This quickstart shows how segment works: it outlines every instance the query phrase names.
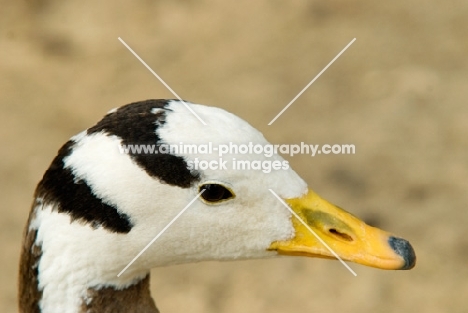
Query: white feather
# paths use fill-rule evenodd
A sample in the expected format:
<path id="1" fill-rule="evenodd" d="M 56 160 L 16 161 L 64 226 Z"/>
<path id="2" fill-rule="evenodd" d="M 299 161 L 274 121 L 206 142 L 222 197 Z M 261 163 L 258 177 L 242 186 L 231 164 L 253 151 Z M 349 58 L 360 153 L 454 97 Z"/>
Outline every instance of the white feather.
<path id="1" fill-rule="evenodd" d="M 44 290 L 41 305 L 43 312 L 78 313 L 82 301 L 88 301 L 86 292 L 88 288 L 112 285 L 121 289 L 145 276 L 152 267 L 206 260 L 226 260 L 271 257 L 277 253 L 266 250 L 273 241 L 291 239 L 294 234 L 290 213 L 268 192 L 269 187 L 284 198 L 299 197 L 306 192 L 307 185 L 292 169 L 272 171 L 269 175 L 261 171 L 209 170 L 201 172 L 201 183 L 189 188 L 174 187 L 151 177 L 127 155 L 120 152 L 121 138 L 103 133 L 88 135 L 84 132 L 72 138 L 76 143 L 71 154 L 64 159 L 65 167 L 71 170 L 76 177 L 87 183 L 98 198 L 130 217 L 133 227 L 128 234 L 113 233 L 104 228 L 93 229 L 90 225 L 77 221 L 72 222 L 69 215 L 57 212 L 51 204 L 44 207 L 40 199 L 30 229 L 38 229 L 36 244 L 41 246 L 43 254 L 39 264 L 39 287 Z M 165 122 L 156 131 L 165 144 L 199 144 L 249 143 L 268 144 L 262 134 L 241 119 L 221 109 L 193 104 L 188 104 L 208 125 L 203 125 L 178 101 L 172 101 Z M 228 186 L 235 194 L 235 198 L 217 205 L 210 205 L 198 199 L 119 279 L 116 275 L 137 255 L 198 192 L 199 185 L 205 182 L 219 182 Z M 234 158 L 248 160 L 283 160 L 280 156 L 266 157 L 262 155 L 226 155 L 225 159 Z M 218 154 L 205 154 L 179 155 L 186 160 L 217 160 Z"/>

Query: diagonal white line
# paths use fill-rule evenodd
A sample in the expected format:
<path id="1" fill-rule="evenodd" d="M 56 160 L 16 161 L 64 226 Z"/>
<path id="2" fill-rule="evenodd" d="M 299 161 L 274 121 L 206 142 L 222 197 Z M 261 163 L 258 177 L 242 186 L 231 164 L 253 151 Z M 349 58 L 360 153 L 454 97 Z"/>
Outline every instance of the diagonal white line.
<path id="1" fill-rule="evenodd" d="M 294 98 L 277 114 L 275 118 L 272 119 L 268 125 L 272 125 L 276 120 L 280 116 L 294 103 L 297 99 L 298 98 L 321 76 L 328 68 L 330 66 L 348 49 L 351 44 L 353 44 L 356 39 L 355 37 L 345 48 L 341 50 L 341 51 L 333 60 L 329 62 L 325 68 L 318 74 L 315 76 L 309 84 L 300 91 L 298 95 Z"/>
<path id="2" fill-rule="evenodd" d="M 133 260 L 116 276 L 119 277 L 137 260 L 154 242 L 172 225 L 196 200 L 206 189 L 204 189 L 198 193 L 187 205 L 184 209 L 179 212 L 158 234 L 133 258 Z"/>
<path id="3" fill-rule="evenodd" d="M 180 99 L 182 98 L 177 94 L 175 92 L 162 78 L 149 67 L 141 58 L 124 40 L 119 37 L 118 38 L 118 39 L 135 57 L 153 74 L 170 92 L 179 100 L 183 103 L 186 107 L 203 125 L 207 125 L 190 107 L 186 104 L 184 100 Z"/>
<path id="4" fill-rule="evenodd" d="M 340 261 L 354 276 L 358 276 L 357 275 L 340 257 L 327 245 L 325 241 L 324 241 L 306 224 L 279 196 L 271 189 L 268 190 L 288 209 L 299 221 L 302 224 L 315 236 L 317 240 L 321 242 L 330 252 L 330 253 Z"/>

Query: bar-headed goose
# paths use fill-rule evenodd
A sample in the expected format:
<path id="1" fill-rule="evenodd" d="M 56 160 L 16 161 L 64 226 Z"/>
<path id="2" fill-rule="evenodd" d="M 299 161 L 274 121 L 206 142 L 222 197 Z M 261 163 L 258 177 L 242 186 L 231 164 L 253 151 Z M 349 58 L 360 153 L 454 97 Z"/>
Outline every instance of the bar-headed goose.
<path id="1" fill-rule="evenodd" d="M 218 147 L 222 145 L 268 146 L 262 134 L 238 117 L 221 109 L 194 104 L 187 104 L 208 125 L 203 125 L 180 100 L 148 100 L 127 105 L 111 111 L 94 126 L 71 138 L 59 151 L 37 188 L 25 233 L 21 259 L 19 300 L 21 313 L 93 313 L 112 312 L 153 313 L 158 311 L 149 291 L 150 268 L 175 264 L 208 260 L 231 260 L 273 257 L 279 255 L 303 255 L 313 257 L 334 258 L 332 253 L 285 207 L 285 203 L 335 252 L 343 259 L 383 269 L 409 269 L 415 265 L 415 254 L 409 242 L 365 224 L 355 217 L 317 196 L 279 155 L 258 154 L 232 150 L 219 157 Z M 118 275 L 134 257 L 194 199 L 194 203 L 125 271 Z M 130 145 L 147 145 L 160 151 L 122 151 Z M 250 170 L 233 167 L 236 161 L 243 161 L 242 166 L 251 166 Z M 189 145 L 187 149 L 163 149 L 169 145 L 182 146 Z M 191 149 L 196 146 L 208 148 L 211 143 L 212 151 Z M 281 202 L 271 191 L 286 202 Z"/>

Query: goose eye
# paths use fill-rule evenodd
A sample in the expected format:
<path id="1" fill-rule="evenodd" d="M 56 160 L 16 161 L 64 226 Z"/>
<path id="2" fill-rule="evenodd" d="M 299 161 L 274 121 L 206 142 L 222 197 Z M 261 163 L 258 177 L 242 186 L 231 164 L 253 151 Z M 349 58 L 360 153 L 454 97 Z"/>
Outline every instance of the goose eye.
<path id="1" fill-rule="evenodd" d="M 234 197 L 234 196 L 230 190 L 223 186 L 218 184 L 205 184 L 201 186 L 200 185 L 199 192 L 203 191 L 203 192 L 201 196 L 205 201 L 213 203 L 229 199 Z"/>

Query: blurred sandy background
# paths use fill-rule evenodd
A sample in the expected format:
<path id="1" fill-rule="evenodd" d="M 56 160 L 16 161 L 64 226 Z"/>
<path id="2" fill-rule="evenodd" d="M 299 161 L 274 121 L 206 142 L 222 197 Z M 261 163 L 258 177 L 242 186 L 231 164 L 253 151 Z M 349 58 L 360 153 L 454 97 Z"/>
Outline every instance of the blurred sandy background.
<path id="1" fill-rule="evenodd" d="M 110 109 L 137 100 L 174 97 L 135 58 L 116 38 L 121 36 L 183 99 L 224 108 L 242 117 L 260 129 L 272 143 L 354 143 L 358 149 L 355 156 L 289 157 L 293 167 L 319 194 L 370 222 L 410 240 L 416 249 L 419 262 L 412 271 L 388 272 L 350 264 L 359 276 L 353 277 L 340 263 L 316 259 L 296 258 L 220 263 L 202 263 L 153 270 L 153 294 L 161 312 L 415 312 L 468 312 L 468 192 L 468 60 L 468 1 L 461 1 L 298 1 L 123 1 L 113 2 L 37 0 L 23 1 L 0 0 L 0 185 L 0 312 L 16 312 L 17 267 L 21 237 L 35 186 L 61 145 L 71 136 L 95 123 Z M 267 124 L 354 36 L 356 41 L 302 97 L 271 126 Z"/>

